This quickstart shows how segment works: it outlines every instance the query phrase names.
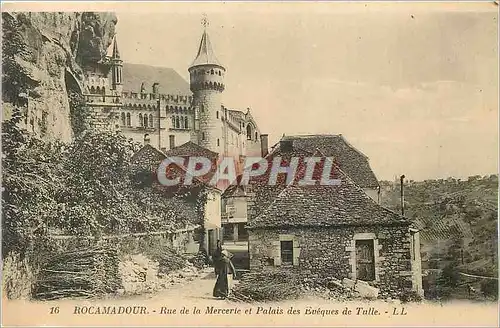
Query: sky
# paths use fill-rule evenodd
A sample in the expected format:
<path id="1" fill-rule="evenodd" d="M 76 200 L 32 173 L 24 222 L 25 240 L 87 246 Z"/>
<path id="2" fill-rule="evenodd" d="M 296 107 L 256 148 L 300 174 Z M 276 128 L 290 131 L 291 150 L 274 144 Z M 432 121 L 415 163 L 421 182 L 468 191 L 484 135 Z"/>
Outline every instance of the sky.
<path id="1" fill-rule="evenodd" d="M 311 134 L 341 134 L 353 145 L 369 157 L 371 166 L 378 178 L 391 180 L 402 174 L 413 180 L 454 177 L 461 178 L 477 174 L 498 173 L 498 7 L 492 3 L 469 4 L 337 3 L 236 3 L 166 3 L 153 6 L 128 4 L 114 8 L 118 18 L 116 29 L 121 55 L 125 62 L 170 67 L 188 79 L 187 68 L 195 57 L 203 29 L 201 19 L 205 13 L 210 23 L 208 31 L 216 55 L 227 70 L 223 102 L 226 107 L 244 110 L 249 107 L 262 132 L 269 134 L 270 144 L 277 142 L 282 135 Z"/>

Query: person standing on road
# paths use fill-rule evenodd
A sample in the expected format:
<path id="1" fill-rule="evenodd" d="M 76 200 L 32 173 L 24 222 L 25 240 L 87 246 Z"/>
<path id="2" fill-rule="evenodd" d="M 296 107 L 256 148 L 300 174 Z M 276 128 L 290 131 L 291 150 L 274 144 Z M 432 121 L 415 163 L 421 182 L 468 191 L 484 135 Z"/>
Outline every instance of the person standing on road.
<path id="1" fill-rule="evenodd" d="M 220 263 L 222 255 L 222 250 L 221 241 L 219 240 L 217 240 L 217 244 L 216 248 L 212 257 L 214 266 L 215 274 L 218 275 L 218 268 L 220 267 Z"/>
<path id="2" fill-rule="evenodd" d="M 219 263 L 218 273 L 216 283 L 213 290 L 213 296 L 219 298 L 227 298 L 230 294 L 232 286 L 232 282 L 235 277 L 236 279 L 236 270 L 230 258 L 230 253 L 226 250 L 221 251 L 221 259 Z"/>

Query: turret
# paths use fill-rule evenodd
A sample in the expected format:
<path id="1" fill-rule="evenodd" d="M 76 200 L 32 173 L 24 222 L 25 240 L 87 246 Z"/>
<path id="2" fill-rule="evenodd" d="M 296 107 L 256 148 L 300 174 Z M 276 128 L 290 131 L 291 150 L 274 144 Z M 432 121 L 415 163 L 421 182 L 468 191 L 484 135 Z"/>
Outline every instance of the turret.
<path id="1" fill-rule="evenodd" d="M 116 36 L 114 38 L 112 54 L 111 58 L 112 80 L 112 86 L 114 90 L 121 94 L 122 88 L 122 79 L 123 61 L 121 60 L 118 48 Z"/>
<path id="2" fill-rule="evenodd" d="M 221 95 L 225 88 L 224 79 L 226 70 L 217 59 L 213 51 L 211 43 L 206 29 L 207 25 L 205 20 L 205 29 L 202 35 L 197 55 L 188 70 L 190 74 L 190 87 L 193 94 L 194 105 L 197 107 L 199 124 L 199 130 L 197 136 L 197 143 L 206 148 L 221 154 L 223 150 L 222 116 L 221 107 Z"/>

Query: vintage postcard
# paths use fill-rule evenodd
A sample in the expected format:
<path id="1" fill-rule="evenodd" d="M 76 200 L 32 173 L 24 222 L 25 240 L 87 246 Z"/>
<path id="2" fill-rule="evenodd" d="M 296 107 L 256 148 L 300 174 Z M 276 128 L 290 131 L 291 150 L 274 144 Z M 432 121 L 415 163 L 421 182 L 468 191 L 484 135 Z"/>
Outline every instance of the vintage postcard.
<path id="1" fill-rule="evenodd" d="M 166 326 L 316 326 L 320 327 L 421 326 L 498 327 L 498 2 L 138 2 L 2 2 L 2 326 Z"/>

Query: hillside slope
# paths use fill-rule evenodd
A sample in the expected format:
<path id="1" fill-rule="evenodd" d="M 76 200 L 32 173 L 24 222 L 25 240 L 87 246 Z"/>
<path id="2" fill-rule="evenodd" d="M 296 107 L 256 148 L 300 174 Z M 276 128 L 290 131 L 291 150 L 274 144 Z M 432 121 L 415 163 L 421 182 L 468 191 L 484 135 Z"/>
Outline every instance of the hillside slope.
<path id="1" fill-rule="evenodd" d="M 441 268 L 451 262 L 456 261 L 462 271 L 466 272 L 491 276 L 497 276 L 498 256 L 497 252 L 498 238 L 497 230 L 498 200 L 498 175 L 474 176 L 464 181 L 454 178 L 416 182 L 407 180 L 404 185 L 405 201 L 405 215 L 413 219 L 414 224 L 421 232 L 423 258 L 429 268 Z M 400 211 L 400 188 L 399 183 L 382 181 L 382 204 L 394 210 Z"/>

